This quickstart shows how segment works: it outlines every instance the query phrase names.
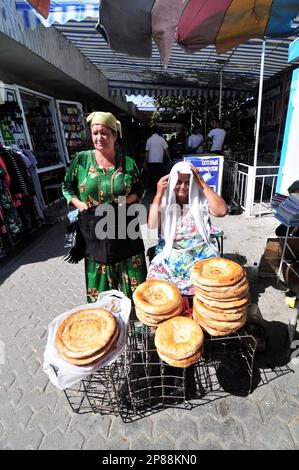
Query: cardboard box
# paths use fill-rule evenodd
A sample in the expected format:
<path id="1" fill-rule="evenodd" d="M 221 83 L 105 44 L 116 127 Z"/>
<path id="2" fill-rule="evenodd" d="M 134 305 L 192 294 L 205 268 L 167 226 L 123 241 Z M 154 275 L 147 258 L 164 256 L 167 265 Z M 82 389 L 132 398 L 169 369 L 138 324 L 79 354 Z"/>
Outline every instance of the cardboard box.
<path id="1" fill-rule="evenodd" d="M 261 258 L 259 266 L 259 276 L 263 277 L 272 276 L 276 276 L 278 272 L 282 254 L 283 246 L 285 239 L 284 237 L 269 237 L 266 241 L 264 251 Z M 287 262 L 291 263 L 299 259 L 299 237 L 289 237 L 287 243 L 284 258 Z"/>

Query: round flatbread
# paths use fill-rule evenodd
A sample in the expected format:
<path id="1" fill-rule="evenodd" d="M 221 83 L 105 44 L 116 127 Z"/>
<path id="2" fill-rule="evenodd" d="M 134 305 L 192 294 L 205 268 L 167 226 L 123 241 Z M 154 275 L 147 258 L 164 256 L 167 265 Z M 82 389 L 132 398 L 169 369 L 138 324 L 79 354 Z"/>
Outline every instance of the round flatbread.
<path id="1" fill-rule="evenodd" d="M 133 299 L 135 306 L 147 313 L 161 315 L 175 310 L 181 303 L 182 299 L 180 291 L 174 284 L 161 280 L 147 280 L 136 288 L 133 294 Z"/>
<path id="2" fill-rule="evenodd" d="M 244 276 L 244 269 L 237 263 L 233 261 L 223 258 L 218 257 L 215 257 L 200 261 L 194 264 L 191 271 L 191 279 L 193 280 L 194 284 L 198 286 L 202 285 L 211 286 L 227 286 L 239 282 Z"/>
<path id="3" fill-rule="evenodd" d="M 158 327 L 155 334 L 155 346 L 162 354 L 169 358 L 177 360 L 185 359 L 195 354 L 201 347 L 203 343 L 204 337 L 202 330 L 194 320 L 183 316 L 178 316 L 161 323 Z"/>
<path id="4" fill-rule="evenodd" d="M 248 292 L 246 296 L 240 299 L 233 299 L 235 300 L 227 299 L 229 300 L 223 299 L 219 300 L 219 301 L 215 299 L 209 299 L 201 294 L 197 292 L 196 296 L 203 304 L 209 308 L 217 308 L 225 310 L 230 309 L 237 308 L 248 305 L 249 301 L 249 297 Z"/>
<path id="5" fill-rule="evenodd" d="M 136 317 L 137 317 L 139 321 L 140 321 L 144 324 L 151 327 L 156 327 L 158 326 L 160 322 L 154 321 L 151 319 L 146 318 L 141 311 L 137 308 L 135 308 Z"/>
<path id="6" fill-rule="evenodd" d="M 203 347 L 200 347 L 202 348 L 193 355 L 185 359 L 177 360 L 171 359 L 164 355 L 158 350 L 157 351 L 158 354 L 161 359 L 168 364 L 174 367 L 185 368 L 195 363 L 202 357 L 203 353 Z"/>
<path id="7" fill-rule="evenodd" d="M 175 310 L 166 314 L 160 315 L 156 314 L 152 314 L 144 312 L 143 310 L 138 307 L 135 307 L 135 310 L 139 310 L 137 311 L 145 318 L 154 323 L 158 323 L 163 322 L 175 316 L 177 316 L 181 314 L 183 308 L 183 304 L 180 304 Z"/>
<path id="8" fill-rule="evenodd" d="M 245 297 L 249 294 L 249 285 L 246 281 L 240 288 L 233 290 L 229 292 L 214 292 L 212 288 L 208 291 L 198 287 L 195 287 L 195 293 L 209 300 L 223 301 L 227 301 L 240 300 Z"/>
<path id="9" fill-rule="evenodd" d="M 226 334 L 229 334 L 236 331 L 240 328 L 245 324 L 247 319 L 247 315 L 243 315 L 245 316 L 239 320 L 230 322 L 220 321 L 209 319 L 211 318 L 204 317 L 201 315 L 195 310 L 194 313 L 194 317 L 200 325 L 200 326 L 207 327 L 211 328 L 217 331 L 226 332 Z"/>
<path id="10" fill-rule="evenodd" d="M 194 321 L 195 321 L 200 325 L 202 329 L 212 336 L 217 337 L 227 336 L 228 335 L 227 331 L 216 330 L 208 326 L 203 324 L 203 322 L 200 322 L 194 315 Z"/>
<path id="11" fill-rule="evenodd" d="M 57 350 L 62 352 L 70 357 L 81 359 L 89 357 L 93 354 L 99 352 L 110 342 L 116 331 L 117 323 L 115 318 L 112 313 L 101 308 L 86 308 L 78 311 L 67 316 L 59 325 L 56 332 L 55 339 Z"/>
<path id="12" fill-rule="evenodd" d="M 109 344 L 106 345 L 99 353 L 95 353 L 89 357 L 80 359 L 71 357 L 68 356 L 67 352 L 60 350 L 58 354 L 62 357 L 61 358 L 70 363 L 77 366 L 87 366 L 92 365 L 99 361 L 104 359 L 115 347 L 119 337 L 120 332 L 118 328 L 117 328 L 114 335 Z"/>
<path id="13" fill-rule="evenodd" d="M 231 313 L 227 311 L 223 312 L 217 313 L 207 308 L 202 308 L 201 305 L 198 300 L 197 297 L 194 297 L 193 313 L 195 311 L 199 313 L 202 317 L 209 319 L 220 321 L 237 321 L 243 318 L 247 313 L 247 306 L 245 307 L 237 313 Z"/>
<path id="14" fill-rule="evenodd" d="M 230 294 L 235 291 L 244 286 L 249 286 L 247 275 L 244 275 L 244 276 L 241 280 L 234 284 L 227 286 L 209 286 L 201 284 L 200 286 L 195 285 L 195 290 L 198 288 L 202 290 L 203 291 L 207 292 L 207 294 L 211 294 L 211 293 L 215 294 L 215 295 L 219 293 L 222 294 Z M 246 274 L 245 271 L 244 274 Z"/>
<path id="15" fill-rule="evenodd" d="M 249 303 L 246 303 L 240 306 L 234 307 L 229 308 L 225 309 L 214 307 L 209 306 L 205 303 L 200 300 L 197 295 L 195 296 L 194 297 L 194 302 L 196 303 L 197 309 L 198 311 L 200 306 L 200 311 L 203 312 L 207 311 L 207 314 L 211 313 L 210 312 L 218 314 L 237 314 L 246 311 Z"/>

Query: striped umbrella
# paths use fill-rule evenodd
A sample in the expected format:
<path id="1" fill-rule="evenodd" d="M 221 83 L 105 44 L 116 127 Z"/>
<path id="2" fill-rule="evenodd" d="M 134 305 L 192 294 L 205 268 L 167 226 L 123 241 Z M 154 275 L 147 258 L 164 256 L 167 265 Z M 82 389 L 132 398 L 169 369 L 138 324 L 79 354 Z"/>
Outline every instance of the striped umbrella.
<path id="1" fill-rule="evenodd" d="M 299 11 L 299 1 L 295 0 L 291 1 L 287 0 L 217 0 L 217 2 L 212 2 L 208 0 L 189 0 L 179 20 L 178 25 L 176 38 L 178 43 L 183 47 L 186 52 L 195 52 L 210 44 L 215 44 L 218 53 L 223 53 L 244 42 L 252 38 L 280 37 L 295 33 L 291 23 Z"/>
<path id="2" fill-rule="evenodd" d="M 164 66 L 168 63 L 173 44 L 175 40 L 187 53 L 193 53 L 209 45 L 215 45 L 217 52 L 222 53 L 230 50 L 238 45 L 251 39 L 285 37 L 293 35 L 298 31 L 292 21 L 299 13 L 299 0 L 141 0 L 131 0 L 127 2 L 122 0 L 36 0 L 16 0 L 16 10 L 25 10 L 24 4 L 33 7 L 39 21 L 46 26 L 51 26 L 53 22 L 64 24 L 69 20 L 81 21 L 88 17 L 99 17 L 99 23 L 98 28 L 101 32 L 105 31 L 105 37 L 111 49 L 118 52 L 126 53 L 133 56 L 147 58 L 152 56 L 152 38 L 159 51 L 161 61 Z M 28 16 L 28 26 L 33 22 Z"/>
<path id="3" fill-rule="evenodd" d="M 49 15 L 50 5 L 50 0 L 28 0 L 28 2 L 43 18 L 47 19 Z"/>
<path id="4" fill-rule="evenodd" d="M 189 26 L 186 22 L 187 7 L 191 5 L 194 0 L 156 0 L 151 8 L 139 15 L 139 20 L 145 18 L 148 30 L 147 37 L 141 27 L 138 31 L 143 34 L 139 42 L 126 43 L 122 40 L 121 47 L 130 46 L 135 47 L 135 51 L 131 49 L 131 54 L 122 53 L 112 49 L 107 42 L 95 29 L 99 18 L 99 0 L 51 0 L 50 10 L 47 20 L 39 14 L 24 0 L 15 0 L 19 17 L 25 26 L 33 29 L 39 24 L 48 27 L 52 25 L 57 29 L 86 56 L 88 60 L 101 70 L 109 80 L 109 91 L 112 96 L 130 94 L 200 96 L 207 94 L 211 96 L 219 96 L 219 76 L 223 85 L 221 92 L 222 96 L 251 96 L 260 76 L 261 48 L 261 39 L 252 39 L 219 56 L 213 43 L 193 53 L 186 54 L 181 46 L 176 43 L 172 44 L 181 31 L 177 26 L 181 17 L 180 28 Z M 288 46 L 295 36 L 282 39 L 274 38 L 268 39 L 265 60 L 264 79 L 273 76 L 288 66 Z M 296 10 L 294 1 L 280 1 L 273 2 L 271 21 L 267 27 L 271 34 L 287 34 L 290 30 L 293 34 L 299 26 L 298 18 L 292 23 L 290 19 Z M 212 16 L 210 20 L 205 26 L 206 35 L 198 36 L 200 44 L 204 46 L 205 36 L 212 42 L 217 34 L 212 34 Z M 121 9 L 129 2 L 114 0 L 110 5 L 109 0 L 102 0 L 100 7 L 112 5 L 122 19 Z M 225 0 L 209 1 L 205 7 L 218 6 L 218 25 L 223 5 Z M 153 45 L 151 58 L 133 55 L 141 49 L 149 56 Z M 138 20 L 138 14 L 133 20 L 125 22 L 129 30 Z M 162 69 L 161 57 L 169 64 L 166 71 Z M 140 7 L 149 5 L 146 0 L 138 1 Z M 125 28 L 119 28 L 120 38 L 126 34 Z M 201 16 L 205 11 L 206 17 L 209 11 L 201 9 Z M 190 17 L 190 31 L 194 27 Z M 196 0 L 197 5 L 202 4 L 202 0 Z M 131 31 L 130 38 L 134 37 L 134 31 Z M 135 0 L 130 0 L 131 7 Z M 193 17 L 198 21 L 195 12 Z"/>
<path id="5" fill-rule="evenodd" d="M 100 13 L 99 22 L 105 30 L 106 35 L 112 49 L 141 57 L 150 57 L 149 37 L 145 48 L 140 40 L 144 41 L 144 34 L 139 36 L 136 31 L 148 31 L 148 25 L 151 20 L 151 35 L 154 39 L 158 48 L 162 62 L 165 66 L 169 59 L 172 46 L 174 40 L 189 53 L 195 52 L 213 43 L 218 53 L 223 53 L 252 38 L 278 37 L 292 35 L 295 29 L 292 22 L 299 12 L 299 0 L 164 0 L 130 0 L 130 11 L 138 11 L 138 15 L 131 16 L 133 20 L 129 22 L 127 16 L 128 2 L 117 0 L 102 0 L 100 6 Z M 132 47 L 132 41 L 134 37 L 139 46 L 137 55 L 135 48 Z M 117 12 L 112 19 L 111 14 L 117 7 Z M 105 13 L 109 11 L 109 16 Z"/>

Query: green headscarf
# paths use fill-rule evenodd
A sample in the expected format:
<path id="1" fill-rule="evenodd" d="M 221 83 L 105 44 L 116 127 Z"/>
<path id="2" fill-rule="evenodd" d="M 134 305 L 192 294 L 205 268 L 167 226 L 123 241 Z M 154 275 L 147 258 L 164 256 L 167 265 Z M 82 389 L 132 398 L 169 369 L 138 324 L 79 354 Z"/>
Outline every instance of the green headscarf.
<path id="1" fill-rule="evenodd" d="M 120 121 L 118 121 L 112 113 L 108 112 L 91 112 L 86 119 L 87 122 L 90 123 L 90 128 L 94 125 L 99 124 L 104 125 L 110 128 L 116 132 L 118 131 L 120 134 L 121 139 L 122 137 L 122 130 Z"/>

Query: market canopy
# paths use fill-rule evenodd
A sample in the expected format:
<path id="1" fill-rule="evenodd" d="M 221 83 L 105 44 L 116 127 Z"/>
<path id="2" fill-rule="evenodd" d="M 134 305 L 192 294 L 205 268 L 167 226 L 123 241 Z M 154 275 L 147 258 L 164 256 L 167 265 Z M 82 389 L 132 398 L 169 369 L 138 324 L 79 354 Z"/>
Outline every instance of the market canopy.
<path id="1" fill-rule="evenodd" d="M 299 0 L 219 0 L 214 2 L 206 0 L 131 0 L 127 2 L 120 0 L 102 0 L 99 8 L 99 1 L 35 0 L 27 1 L 16 1 L 16 9 L 20 12 L 27 27 L 33 28 L 40 24 L 55 27 L 107 76 L 111 94 L 172 95 L 189 96 L 218 95 L 220 74 L 223 80 L 223 96 L 245 96 L 252 93 L 259 81 L 262 38 L 267 37 L 264 77 L 269 78 L 288 66 L 288 46 L 295 39 L 299 24 Z M 39 10 L 46 18 L 36 12 L 35 7 Z M 49 14 L 44 9 L 48 4 Z"/>

